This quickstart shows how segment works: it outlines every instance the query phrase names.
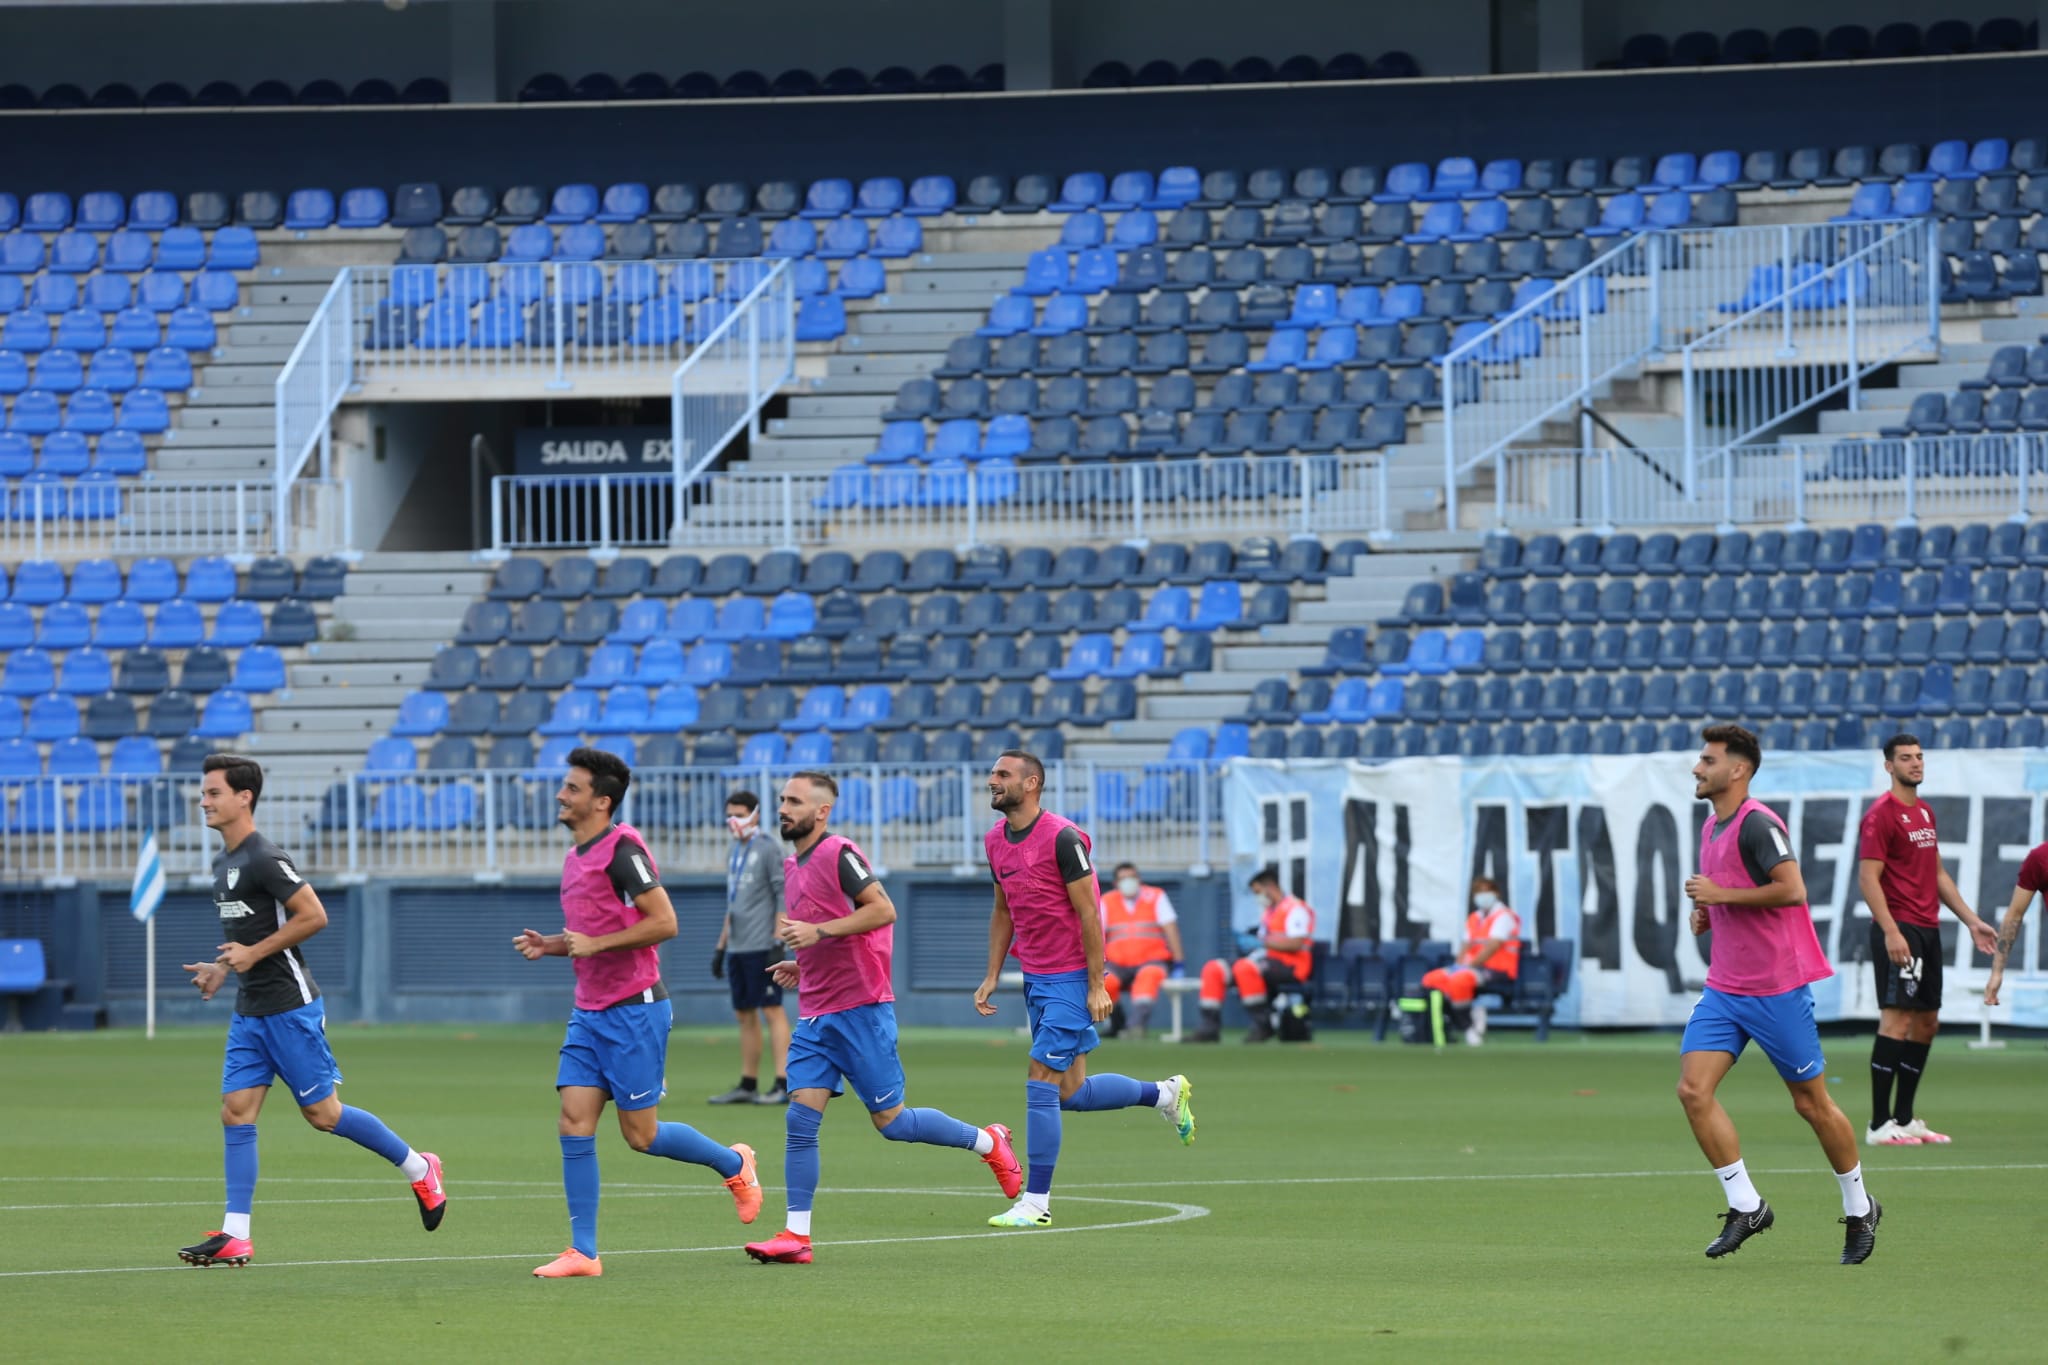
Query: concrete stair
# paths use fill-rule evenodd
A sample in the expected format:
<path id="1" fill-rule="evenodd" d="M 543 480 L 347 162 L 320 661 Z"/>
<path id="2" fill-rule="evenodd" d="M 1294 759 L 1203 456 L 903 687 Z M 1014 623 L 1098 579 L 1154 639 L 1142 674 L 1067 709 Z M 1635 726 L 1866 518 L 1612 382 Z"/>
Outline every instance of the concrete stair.
<path id="1" fill-rule="evenodd" d="M 331 780 L 359 768 L 369 744 L 387 734 L 405 697 L 424 683 L 434 654 L 452 639 L 469 604 L 487 588 L 492 572 L 465 553 L 366 554 L 348 576 L 346 593 L 332 603 L 319 640 L 288 666 L 289 691 L 261 710 L 248 746 L 272 769 L 305 780 Z"/>

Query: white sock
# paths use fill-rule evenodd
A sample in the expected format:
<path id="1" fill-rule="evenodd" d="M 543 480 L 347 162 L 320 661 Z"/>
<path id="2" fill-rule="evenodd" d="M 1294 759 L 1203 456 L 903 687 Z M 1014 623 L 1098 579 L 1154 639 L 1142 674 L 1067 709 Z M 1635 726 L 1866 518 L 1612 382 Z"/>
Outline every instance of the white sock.
<path id="1" fill-rule="evenodd" d="M 977 1129 L 974 1145 L 974 1150 L 977 1155 L 985 1156 L 990 1154 L 994 1148 L 994 1141 L 987 1129 Z"/>
<path id="2" fill-rule="evenodd" d="M 251 1214 L 226 1212 L 223 1218 L 221 1231 L 231 1237 L 245 1239 L 249 1238 Z"/>
<path id="3" fill-rule="evenodd" d="M 406 1155 L 398 1165 L 408 1182 L 416 1182 L 426 1179 L 429 1174 L 429 1166 L 425 1159 L 415 1151 L 408 1148 Z"/>
<path id="4" fill-rule="evenodd" d="M 1841 1191 L 1845 1216 L 1856 1217 L 1867 1215 L 1870 1210 L 1870 1200 L 1863 1184 L 1861 1163 L 1848 1172 L 1835 1174 Z"/>
<path id="5" fill-rule="evenodd" d="M 1170 1078 L 1157 1082 L 1158 1095 L 1155 1107 L 1164 1112 L 1173 1112 L 1177 1106 L 1179 1087 L 1177 1080 Z"/>
<path id="6" fill-rule="evenodd" d="M 1748 1176 L 1744 1162 L 1739 1159 L 1730 1165 L 1715 1168 L 1715 1173 L 1722 1182 L 1729 1206 L 1739 1212 L 1753 1212 L 1760 1207 L 1762 1200 Z"/>
<path id="7" fill-rule="evenodd" d="M 802 1211 L 788 1210 L 786 1218 L 786 1230 L 795 1235 L 806 1237 L 810 1235 L 812 1211 L 808 1209 Z"/>
<path id="8" fill-rule="evenodd" d="M 1019 1201 L 1040 1215 L 1049 1214 L 1049 1193 L 1039 1194 L 1026 1191 L 1020 1197 Z"/>

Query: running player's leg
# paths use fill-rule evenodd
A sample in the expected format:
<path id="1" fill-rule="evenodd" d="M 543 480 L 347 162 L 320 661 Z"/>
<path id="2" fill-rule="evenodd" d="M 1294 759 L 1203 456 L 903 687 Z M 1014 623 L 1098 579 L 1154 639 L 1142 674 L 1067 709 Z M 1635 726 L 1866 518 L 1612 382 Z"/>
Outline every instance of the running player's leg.
<path id="1" fill-rule="evenodd" d="M 934 1108 L 907 1108 L 905 1080 L 898 1048 L 893 1005 L 883 1003 L 865 1006 L 841 1016 L 847 1025 L 846 1076 L 867 1109 L 877 1132 L 890 1141 L 951 1147 L 972 1151 L 990 1167 L 1005 1195 L 1015 1197 L 1022 1188 L 1022 1171 L 1011 1146 L 1009 1130 L 1003 1124 L 979 1128 Z"/>
<path id="2" fill-rule="evenodd" d="M 746 1253 L 761 1262 L 808 1263 L 811 1259 L 811 1219 L 821 1172 L 819 1136 L 823 1113 L 831 1098 L 840 1093 L 843 1073 L 832 1023 L 838 1015 L 802 1017 L 793 1033 L 788 1057 L 789 1103 L 785 1116 L 785 1180 L 787 1207 L 784 1229 L 777 1237 L 745 1246 Z"/>
<path id="3" fill-rule="evenodd" d="M 666 1000 L 617 1006 L 597 1013 L 591 1025 L 600 1042 L 598 1050 L 622 1135 L 633 1151 L 711 1168 L 728 1184 L 743 1224 L 752 1222 L 761 1202 L 760 1185 L 754 1171 L 752 1149 L 744 1144 L 724 1146 L 686 1123 L 659 1121 L 657 1106 L 665 1094 L 666 1051 L 672 1020 L 672 1005 Z"/>
<path id="4" fill-rule="evenodd" d="M 250 1235 L 253 1194 L 258 1174 L 257 1119 L 273 1073 L 262 1053 L 247 1035 L 237 1037 L 245 1017 L 237 1015 L 231 1024 L 223 1070 L 222 1118 L 225 1209 L 221 1226 L 198 1243 L 179 1249 L 179 1257 L 189 1264 L 205 1267 L 217 1264 L 245 1265 L 252 1256 Z"/>
<path id="5" fill-rule="evenodd" d="M 1681 1076 L 1676 1091 L 1699 1147 L 1715 1173 L 1727 1204 L 1722 1232 L 1706 1247 L 1708 1257 L 1718 1257 L 1736 1250 L 1747 1237 L 1770 1227 L 1773 1214 L 1754 1188 L 1741 1157 L 1739 1139 L 1734 1123 L 1717 1098 L 1717 1089 L 1746 1044 L 1749 1035 L 1742 1018 L 1743 999 L 1707 989 L 1695 1006 L 1681 1040 Z"/>
<path id="6" fill-rule="evenodd" d="M 1028 1020 L 1032 1039 L 1026 1089 L 1026 1110 L 1028 1163 L 1025 1187 L 1014 1208 L 989 1220 L 992 1226 L 1021 1227 L 1050 1225 L 1049 1192 L 1063 1139 L 1061 1109 L 1086 1080 L 1085 1056 L 1100 1044 L 1087 1006 L 1085 973 L 1073 972 L 1039 978 L 1026 975 L 1025 988 Z"/>
<path id="7" fill-rule="evenodd" d="M 287 1083 L 307 1122 L 317 1130 L 339 1136 L 378 1155 L 397 1167 L 413 1190 L 426 1230 L 435 1231 L 445 1213 L 446 1202 L 438 1156 L 416 1151 L 370 1111 L 343 1104 L 335 1089 L 343 1078 L 325 1036 L 323 1002 L 317 1000 L 298 1009 L 265 1018 L 264 1023 L 279 1076 Z"/>
<path id="8" fill-rule="evenodd" d="M 1797 1113 L 1813 1128 L 1837 1180 L 1848 1230 L 1842 1263 L 1860 1263 L 1871 1255 L 1881 1209 L 1864 1187 L 1854 1128 L 1827 1090 L 1824 1055 L 1814 1016 L 1810 989 L 1804 987 L 1778 996 L 1760 997 L 1750 1002 L 1754 1017 L 1748 1021 L 1750 1032 L 1786 1084 Z"/>
<path id="9" fill-rule="evenodd" d="M 597 1238 L 600 1174 L 595 1137 L 598 1123 L 610 1094 L 588 1021 L 592 1012 L 573 1011 L 560 1052 L 556 1085 L 560 1099 L 558 1127 L 565 1198 L 570 1221 L 571 1245 L 558 1259 L 533 1271 L 539 1277 L 563 1277 L 601 1274 Z"/>

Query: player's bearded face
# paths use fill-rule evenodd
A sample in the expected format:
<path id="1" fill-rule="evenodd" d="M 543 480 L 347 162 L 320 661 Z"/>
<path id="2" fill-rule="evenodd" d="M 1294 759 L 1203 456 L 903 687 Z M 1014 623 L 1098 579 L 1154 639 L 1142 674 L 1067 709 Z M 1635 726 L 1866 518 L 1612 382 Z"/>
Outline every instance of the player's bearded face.
<path id="1" fill-rule="evenodd" d="M 1024 781 L 1021 775 L 1013 775 L 998 769 L 990 773 L 989 784 L 992 809 L 1006 813 L 1019 807 L 1025 798 Z"/>

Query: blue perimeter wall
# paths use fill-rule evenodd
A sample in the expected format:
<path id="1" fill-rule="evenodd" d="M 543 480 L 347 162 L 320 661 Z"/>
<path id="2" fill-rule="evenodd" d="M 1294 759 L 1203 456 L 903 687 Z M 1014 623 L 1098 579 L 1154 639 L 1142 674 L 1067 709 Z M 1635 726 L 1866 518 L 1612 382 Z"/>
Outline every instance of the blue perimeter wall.
<path id="1" fill-rule="evenodd" d="M 330 924 L 307 945 L 307 956 L 334 1023 L 560 1021 L 571 1007 L 571 970 L 566 958 L 525 962 L 509 943 L 525 927 L 551 933 L 562 929 L 557 887 L 536 883 L 371 884 L 320 887 Z M 991 894 L 987 880 L 897 873 L 886 880 L 899 911 L 895 941 L 895 988 L 899 1021 L 905 1025 L 1013 1028 L 1024 1024 L 1020 993 L 1005 988 L 997 1017 L 982 1021 L 970 1002 L 985 965 Z M 145 929 L 128 914 L 128 887 L 83 885 L 57 889 L 0 889 L 0 937 L 40 937 L 47 944 L 50 976 L 72 981 L 74 1001 L 104 1000 L 113 1026 L 138 1026 L 144 1018 Z M 693 876 L 669 883 L 680 921 L 680 935 L 662 948 L 663 970 L 678 1024 L 731 1023 L 728 987 L 708 972 L 724 908 L 723 880 Z M 196 1001 L 178 964 L 212 957 L 222 936 L 209 897 L 178 887 L 159 908 L 157 960 L 160 1023 L 226 1023 L 230 1002 L 225 993 L 209 1005 Z M 1225 942 L 1230 898 L 1217 878 L 1161 877 L 1181 918 L 1190 975 Z"/>

